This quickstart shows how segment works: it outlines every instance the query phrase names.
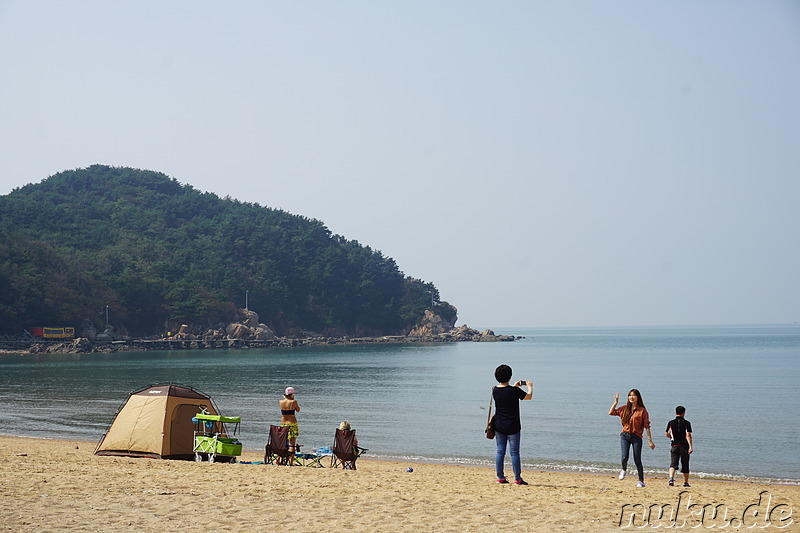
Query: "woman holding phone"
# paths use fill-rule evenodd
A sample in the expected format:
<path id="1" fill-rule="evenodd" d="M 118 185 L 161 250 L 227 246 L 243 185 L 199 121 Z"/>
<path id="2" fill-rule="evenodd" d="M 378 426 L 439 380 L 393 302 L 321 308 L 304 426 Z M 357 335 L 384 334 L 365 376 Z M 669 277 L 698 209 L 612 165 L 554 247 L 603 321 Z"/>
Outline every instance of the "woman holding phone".
<path id="1" fill-rule="evenodd" d="M 521 476 L 520 441 L 521 427 L 519 401 L 532 399 L 533 386 L 531 381 L 524 381 L 520 380 L 511 385 L 512 368 L 504 364 L 497 367 L 495 371 L 495 377 L 499 384 L 493 388 L 492 394 L 495 405 L 495 437 L 497 446 L 496 459 L 496 465 L 497 483 L 509 483 L 504 474 L 504 464 L 507 447 L 509 448 L 515 485 L 528 485 Z M 527 392 L 519 387 L 525 385 Z"/>

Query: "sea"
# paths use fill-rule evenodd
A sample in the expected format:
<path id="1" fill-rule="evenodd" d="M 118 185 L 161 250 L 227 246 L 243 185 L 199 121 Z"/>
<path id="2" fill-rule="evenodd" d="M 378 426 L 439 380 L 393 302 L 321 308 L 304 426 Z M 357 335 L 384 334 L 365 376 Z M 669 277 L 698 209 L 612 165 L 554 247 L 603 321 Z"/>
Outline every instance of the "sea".
<path id="1" fill-rule="evenodd" d="M 702 478 L 800 484 L 800 326 L 794 324 L 633 327 L 563 327 L 493 328 L 497 333 L 523 337 L 513 342 L 480 343 L 378 344 L 324 347 L 134 352 L 72 355 L 0 355 L 0 434 L 98 442 L 130 392 L 158 383 L 176 383 L 190 386 L 210 396 L 222 415 L 242 417 L 237 435 L 247 450 L 264 449 L 269 425 L 280 421 L 278 402 L 286 386 L 294 386 L 299 406 L 300 442 L 307 452 L 332 444 L 334 429 L 345 419 L 356 429 L 360 445 L 369 449 L 366 456 L 403 461 L 492 466 L 496 444 L 483 435 L 495 367 L 504 363 L 512 366 L 514 379 L 533 380 L 534 398 L 521 404 L 522 435 L 521 454 L 526 478 L 541 470 L 615 474 L 619 469 L 619 418 L 607 414 L 617 391 L 623 402 L 629 389 L 638 388 L 650 415 L 656 450 L 643 449 L 646 475 L 664 475 L 669 465 L 669 442 L 664 431 L 678 404 L 683 405 L 694 430 L 693 476 Z"/>

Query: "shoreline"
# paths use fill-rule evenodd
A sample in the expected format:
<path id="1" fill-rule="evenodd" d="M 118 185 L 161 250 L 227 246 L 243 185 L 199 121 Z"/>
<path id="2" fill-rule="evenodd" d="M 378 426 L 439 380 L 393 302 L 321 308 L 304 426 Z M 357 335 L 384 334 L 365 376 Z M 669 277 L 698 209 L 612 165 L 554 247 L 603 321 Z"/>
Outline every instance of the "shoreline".
<path id="1" fill-rule="evenodd" d="M 279 527 L 300 531 L 548 531 L 615 531 L 669 526 L 678 529 L 724 527 L 728 530 L 753 530 L 747 526 L 796 527 L 800 509 L 800 487 L 691 479 L 692 488 L 668 487 L 665 480 L 648 479 L 646 488 L 635 488 L 635 480 L 599 474 L 524 471 L 528 486 L 495 484 L 494 468 L 360 459 L 357 471 L 238 463 L 231 464 L 119 457 L 93 456 L 94 444 L 87 441 L 0 436 L 0 497 L 14 505 L 0 506 L 0 531 L 204 531 L 270 531 Z M 261 461 L 262 454 L 245 450 L 240 461 Z M 666 515 L 648 514 L 650 508 L 665 510 Z M 712 518 L 710 508 L 718 510 L 718 516 Z"/>
<path id="2" fill-rule="evenodd" d="M 53 340 L 37 339 L 0 341 L 0 355 L 77 354 L 152 351 L 187 350 L 239 350 L 267 348 L 288 348 L 322 346 L 343 346 L 385 344 L 412 344 L 466 342 L 512 342 L 525 337 L 509 335 L 497 335 L 489 329 L 485 332 L 456 330 L 433 335 L 415 336 L 338 337 L 313 336 L 305 337 L 279 337 L 269 340 L 230 338 L 180 338 L 176 337 L 157 339 L 133 339 L 106 341 L 94 341 L 84 338 L 75 338 L 68 340 Z"/>
<path id="3" fill-rule="evenodd" d="M 433 458 L 408 458 L 392 455 L 365 455 L 360 461 L 374 461 L 412 465 L 430 465 L 450 467 L 464 467 L 494 470 L 493 464 L 484 464 L 467 460 L 463 462 L 441 460 Z M 775 479 L 767 477 L 747 476 L 731 476 L 731 480 L 720 475 L 692 472 L 691 477 L 701 482 L 732 483 L 747 485 L 782 486 L 800 487 L 800 481 Z M 581 476 L 608 476 L 617 477 L 616 469 L 605 472 L 570 469 L 546 468 L 539 467 L 526 469 L 523 462 L 523 472 L 531 472 L 561 474 Z M 62 439 L 47 437 L 20 435 L 13 435 L 0 433 L 0 439 L 7 438 L 75 443 L 89 445 L 94 449 L 99 440 L 87 440 L 79 438 Z M 667 480 L 667 472 L 653 472 L 646 469 L 646 480 Z M 243 447 L 243 453 L 249 455 L 258 455 L 264 453 L 260 448 Z"/>

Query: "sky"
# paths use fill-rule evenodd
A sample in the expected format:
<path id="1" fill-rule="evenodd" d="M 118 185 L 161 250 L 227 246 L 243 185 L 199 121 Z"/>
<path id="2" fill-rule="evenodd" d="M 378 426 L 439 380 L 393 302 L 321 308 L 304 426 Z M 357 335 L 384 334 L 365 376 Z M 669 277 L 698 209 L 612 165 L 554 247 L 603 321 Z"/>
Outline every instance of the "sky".
<path id="1" fill-rule="evenodd" d="M 443 299 L 459 308 L 458 322 L 478 329 L 512 327 L 793 323 L 800 315 L 800 1 L 523 1 L 287 2 L 269 1 L 75 2 L 0 0 L 0 195 L 64 170 L 103 164 L 159 171 L 195 188 L 320 220 L 334 233 L 367 245 L 394 259 L 404 274 L 434 283 Z"/>

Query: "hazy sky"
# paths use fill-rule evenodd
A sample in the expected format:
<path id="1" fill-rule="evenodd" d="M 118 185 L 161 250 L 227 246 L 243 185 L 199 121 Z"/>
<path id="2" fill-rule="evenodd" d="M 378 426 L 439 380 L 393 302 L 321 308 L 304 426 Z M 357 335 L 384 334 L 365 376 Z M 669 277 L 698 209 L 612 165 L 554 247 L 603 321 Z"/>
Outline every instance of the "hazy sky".
<path id="1" fill-rule="evenodd" d="M 514 326 L 693 324 L 795 322 L 800 315 L 800 1 L 499 1 L 115 2 L 0 1 L 0 195 L 63 170 L 97 163 L 157 170 L 199 189 L 319 219 L 333 231 L 393 257 L 405 274 L 432 282 L 459 311 L 459 322 L 476 328 Z"/>

